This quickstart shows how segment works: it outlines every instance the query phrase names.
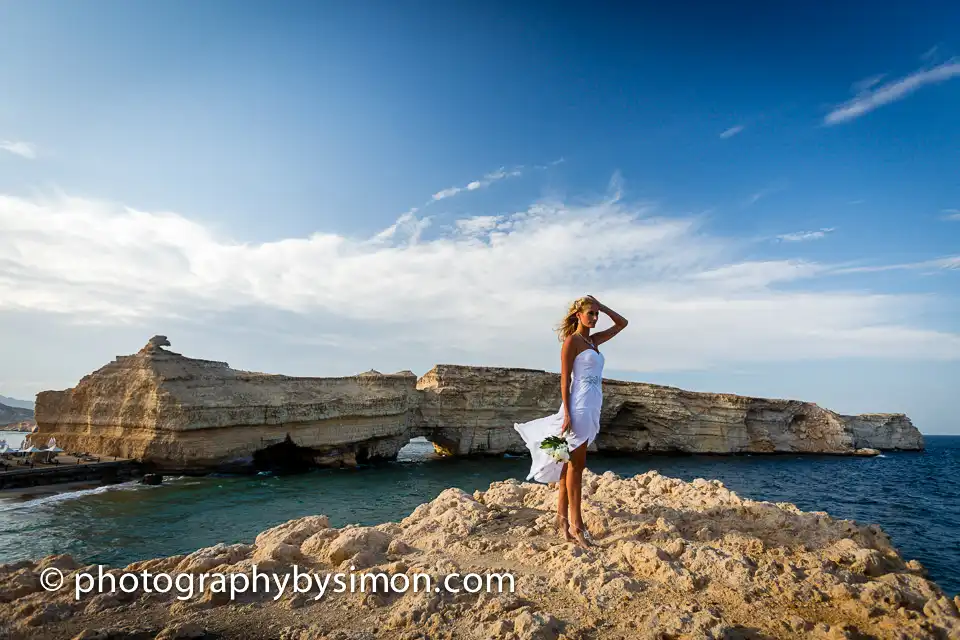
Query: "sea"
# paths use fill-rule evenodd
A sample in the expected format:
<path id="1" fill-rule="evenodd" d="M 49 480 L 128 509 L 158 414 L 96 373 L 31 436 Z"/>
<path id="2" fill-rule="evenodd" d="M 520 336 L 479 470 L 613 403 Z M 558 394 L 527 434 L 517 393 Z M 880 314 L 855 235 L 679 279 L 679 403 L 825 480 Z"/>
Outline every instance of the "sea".
<path id="1" fill-rule="evenodd" d="M 66 553 L 83 562 L 121 566 L 137 560 L 185 553 L 218 543 L 252 542 L 260 531 L 298 517 L 326 513 L 334 526 L 397 521 L 450 486 L 470 492 L 486 489 L 491 482 L 511 478 L 524 479 L 530 467 L 527 456 L 455 459 L 437 457 L 430 443 L 418 437 L 406 446 L 396 462 L 354 469 L 322 470 L 294 476 L 216 476 L 167 478 L 160 487 L 131 483 L 103 486 L 51 486 L 40 489 L 0 491 L 0 564 Z M 610 457 L 590 454 L 587 467 L 598 474 L 610 470 L 624 477 L 652 470 L 689 481 L 696 478 L 717 479 L 745 498 L 793 503 L 805 511 L 828 511 L 832 516 L 881 525 L 906 559 L 919 559 L 934 580 L 951 596 L 960 593 L 960 436 L 926 436 L 925 452 L 889 452 L 874 458 L 784 455 Z M 0 434 L 10 442 L 23 434 Z"/>
<path id="2" fill-rule="evenodd" d="M 25 437 L 30 434 L 23 432 L 16 432 L 0 430 L 0 442 L 5 440 L 9 448 L 19 448 Z"/>

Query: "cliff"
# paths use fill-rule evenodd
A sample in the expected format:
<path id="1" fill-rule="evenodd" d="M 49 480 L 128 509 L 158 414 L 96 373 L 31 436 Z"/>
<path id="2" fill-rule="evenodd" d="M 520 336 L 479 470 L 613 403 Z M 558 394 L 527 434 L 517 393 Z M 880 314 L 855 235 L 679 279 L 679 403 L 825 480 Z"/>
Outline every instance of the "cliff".
<path id="1" fill-rule="evenodd" d="M 923 437 L 907 417 L 901 414 L 872 414 L 846 417 L 807 402 L 694 392 L 653 384 L 604 379 L 601 430 L 595 445 L 601 452 L 764 453 L 827 453 L 850 454 L 863 448 L 911 450 L 923 450 Z M 511 425 L 515 422 L 523 422 L 556 411 L 561 403 L 559 375 L 537 370 L 439 365 L 419 379 L 417 387 L 424 394 L 420 406 L 423 429 L 453 453 L 500 452 L 521 452 L 526 451 Z"/>
<path id="2" fill-rule="evenodd" d="M 32 420 L 34 416 L 34 411 L 29 409 L 10 406 L 0 403 L 0 428 L 11 425 Z"/>
<path id="3" fill-rule="evenodd" d="M 11 639 L 262 638 L 289 640 L 455 639 L 548 640 L 620 640 L 627 638 L 851 639 L 856 638 L 937 640 L 960 637 L 959 599 L 944 593 L 917 561 L 902 559 L 880 527 L 834 518 L 823 512 L 806 513 L 791 504 L 746 500 L 714 480 L 680 481 L 652 471 L 629 478 L 584 474 L 584 519 L 597 543 L 585 550 L 563 541 L 553 525 L 558 491 L 551 487 L 507 480 L 471 494 L 450 487 L 400 521 L 376 525 L 333 527 L 325 515 L 313 515 L 286 522 L 239 544 L 219 544 L 182 555 L 140 561 L 123 568 L 103 568 L 121 587 L 110 592 L 110 577 L 97 587 L 99 568 L 62 555 L 0 566 L 0 636 Z M 42 589 L 44 573 L 63 576 L 63 588 L 48 593 Z M 80 572 L 95 576 L 78 582 L 87 592 L 74 596 Z M 129 578 L 143 575 L 148 587 Z"/>
<path id="4" fill-rule="evenodd" d="M 43 392 L 37 396 L 36 413 L 40 441 L 54 436 L 63 449 L 140 459 L 166 470 L 192 471 L 230 466 L 243 467 L 295 464 L 351 465 L 368 460 L 391 459 L 412 437 L 425 436 L 442 451 L 453 455 L 521 453 L 526 449 L 511 425 L 556 411 L 560 404 L 559 375 L 537 370 L 439 365 L 419 379 L 409 371 L 386 375 L 375 371 L 339 378 L 301 378 L 233 370 L 226 363 L 194 359 L 163 349 L 170 343 L 159 335 L 135 355 L 123 356 L 85 377 L 72 390 Z M 772 453 L 777 452 L 853 454 L 858 449 L 923 449 L 922 436 L 904 415 L 843 416 L 809 403 L 694 392 L 643 383 L 605 380 L 601 433 L 594 446 L 604 452 Z"/>
<path id="5" fill-rule="evenodd" d="M 253 453 L 280 446 L 288 436 L 298 445 L 317 451 L 318 463 L 340 460 L 351 464 L 371 458 L 393 456 L 410 439 L 406 434 L 414 425 L 418 400 L 413 373 L 386 375 L 374 373 L 338 378 L 300 378 L 232 370 L 226 363 L 188 358 L 162 348 L 166 340 L 158 336 L 135 355 L 123 356 L 80 380 L 76 387 L 62 392 L 47 391 L 37 395 L 36 411 L 40 441 L 55 436 L 59 446 L 68 451 L 86 451 L 147 461 L 167 470 L 195 470 L 228 466 L 248 467 L 254 463 Z"/>

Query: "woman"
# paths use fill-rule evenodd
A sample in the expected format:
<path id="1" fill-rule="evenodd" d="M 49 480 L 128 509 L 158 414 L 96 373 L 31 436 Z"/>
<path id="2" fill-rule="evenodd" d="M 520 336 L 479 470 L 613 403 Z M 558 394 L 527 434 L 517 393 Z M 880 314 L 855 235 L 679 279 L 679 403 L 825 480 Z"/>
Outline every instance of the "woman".
<path id="1" fill-rule="evenodd" d="M 559 482 L 558 510 L 556 524 L 568 541 L 574 541 L 582 547 L 591 546 L 592 540 L 583 522 L 581 507 L 582 477 L 586 459 L 586 449 L 598 434 L 602 396 L 601 383 L 604 358 L 596 347 L 617 335 L 629 323 L 626 319 L 588 295 L 573 302 L 557 332 L 563 345 L 561 351 L 561 389 L 562 405 L 556 414 L 514 426 L 524 440 L 532 456 L 531 471 L 527 477 L 544 483 Z M 561 463 L 555 460 L 539 447 L 544 438 L 560 434 L 567 440 L 570 451 L 569 462 Z M 590 330 L 595 328 L 600 312 L 607 314 L 614 321 L 614 326 L 591 335 Z"/>

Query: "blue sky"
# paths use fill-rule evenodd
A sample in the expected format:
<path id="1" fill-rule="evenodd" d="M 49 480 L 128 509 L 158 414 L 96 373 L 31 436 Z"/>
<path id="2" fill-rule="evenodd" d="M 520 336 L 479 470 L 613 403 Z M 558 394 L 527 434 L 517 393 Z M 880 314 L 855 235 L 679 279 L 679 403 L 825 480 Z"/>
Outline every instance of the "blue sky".
<path id="1" fill-rule="evenodd" d="M 879 8 L 872 2 L 797 7 L 763 2 L 662 4 L 485 3 L 101 2 L 91 5 L 43 1 L 0 4 L 0 362 L 0 394 L 23 397 L 65 386 L 119 354 L 133 352 L 153 333 L 169 334 L 176 350 L 249 369 L 333 376 L 367 369 L 424 371 L 435 362 L 557 368 L 557 343 L 550 330 L 569 299 L 590 292 L 631 319 L 630 329 L 607 347 L 608 376 L 735 393 L 802 398 L 842 412 L 905 411 L 925 433 L 959 433 L 951 392 L 960 376 L 960 178 L 960 45 L 956 2 Z"/>

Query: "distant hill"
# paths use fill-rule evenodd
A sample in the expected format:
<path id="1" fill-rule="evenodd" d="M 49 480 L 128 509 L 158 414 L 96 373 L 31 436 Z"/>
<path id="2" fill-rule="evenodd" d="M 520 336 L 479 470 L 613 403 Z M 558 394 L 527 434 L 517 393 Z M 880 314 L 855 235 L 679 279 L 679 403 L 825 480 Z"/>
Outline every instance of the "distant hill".
<path id="1" fill-rule="evenodd" d="M 21 400 L 0 395 L 0 403 L 9 407 L 21 408 L 33 410 L 34 408 L 34 401 Z"/>
<path id="2" fill-rule="evenodd" d="M 12 407 L 0 402 L 0 426 L 8 425 L 30 420 L 34 417 L 34 410 L 20 407 Z"/>

